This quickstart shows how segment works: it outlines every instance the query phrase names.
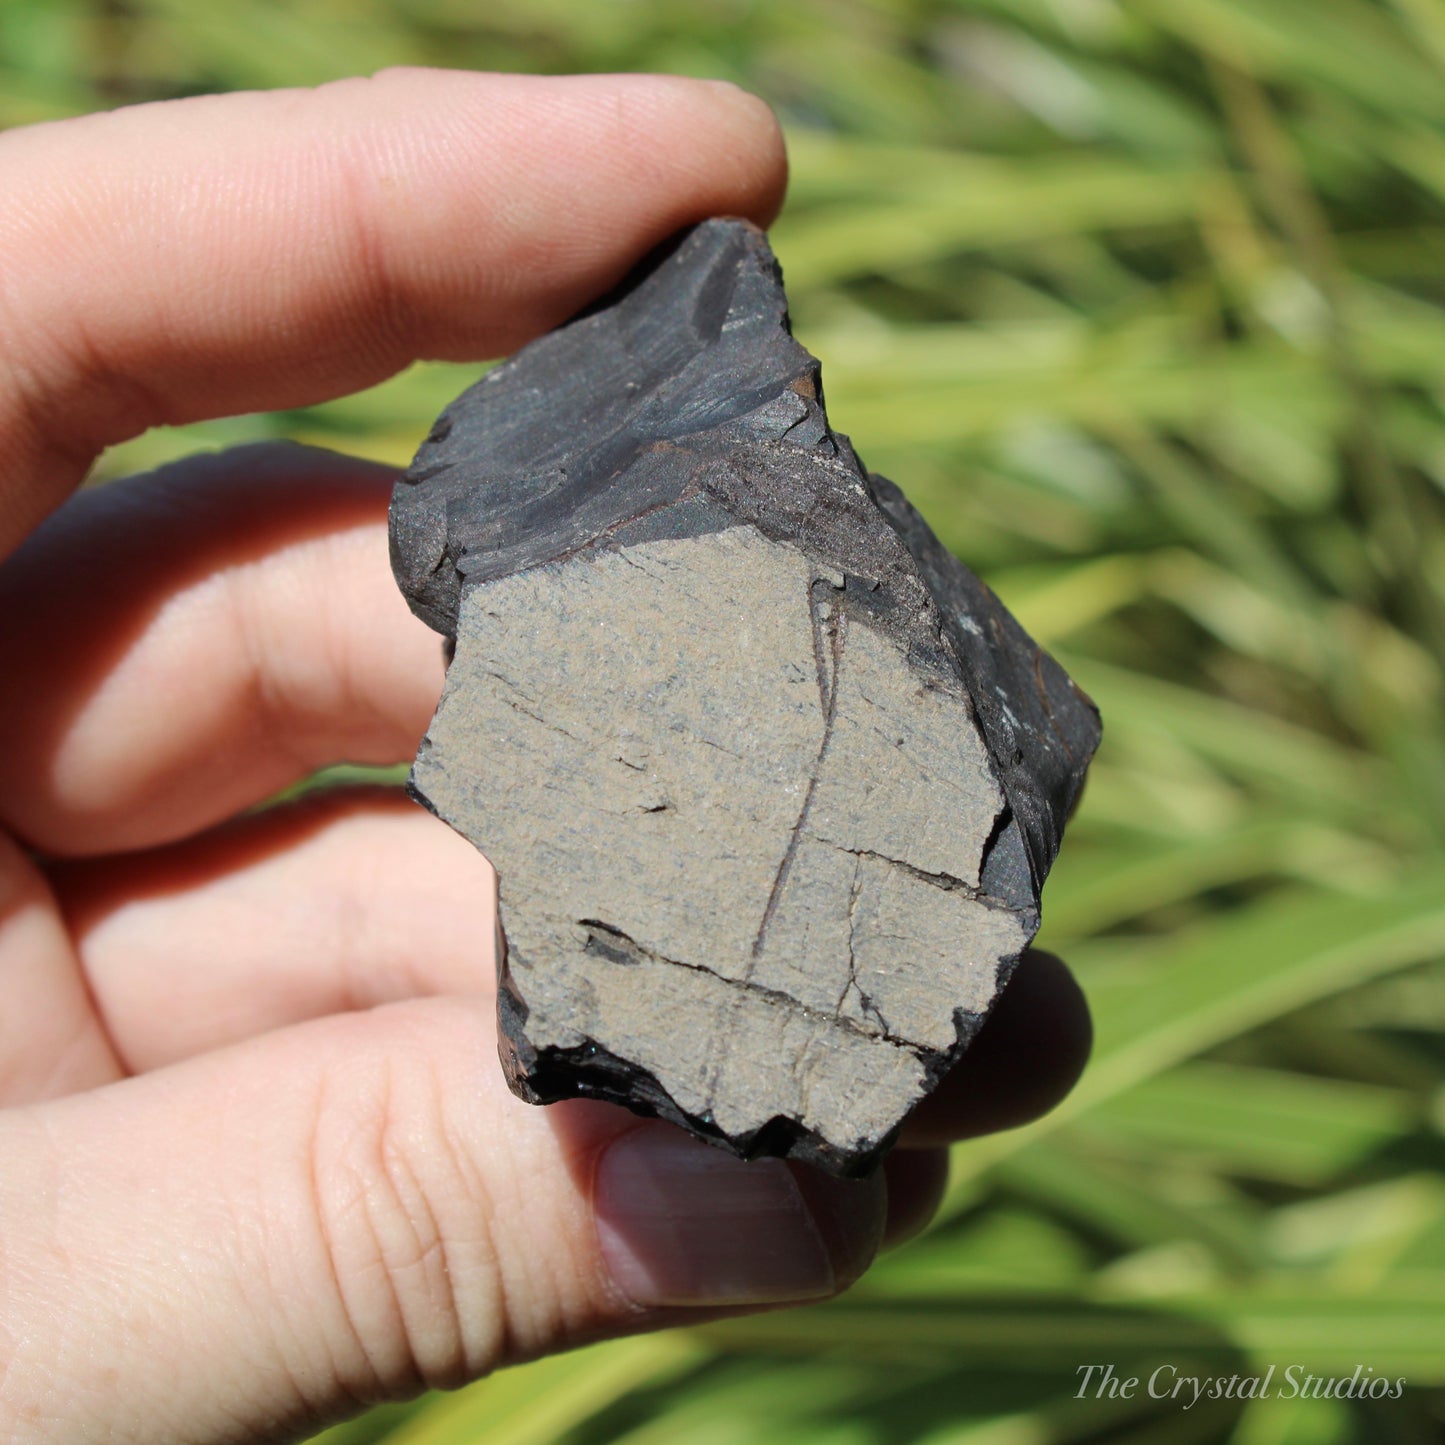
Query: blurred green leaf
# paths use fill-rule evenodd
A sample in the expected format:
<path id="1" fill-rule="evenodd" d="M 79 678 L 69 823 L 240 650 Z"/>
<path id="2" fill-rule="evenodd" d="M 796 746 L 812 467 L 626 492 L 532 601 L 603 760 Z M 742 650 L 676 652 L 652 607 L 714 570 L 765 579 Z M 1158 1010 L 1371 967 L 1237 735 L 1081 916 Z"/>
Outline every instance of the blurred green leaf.
<path id="1" fill-rule="evenodd" d="M 700 1347 L 679 1334 L 614 1341 L 574 1353 L 545 1359 L 501 1373 L 458 1394 L 437 1400 L 427 1411 L 386 1436 L 389 1445 L 447 1445 L 475 1440 L 484 1432 L 489 1445 L 540 1445 L 565 1437 L 576 1425 L 629 1391 L 668 1380 L 697 1364 L 704 1355 Z"/>
<path id="2" fill-rule="evenodd" d="M 1086 1127 L 1139 1148 L 1188 1153 L 1207 1167 L 1305 1186 L 1321 1186 L 1344 1170 L 1424 1125 L 1421 1107 L 1400 1091 L 1283 1071 L 1197 1061 L 1169 1071 L 1092 1109 Z"/>
<path id="3" fill-rule="evenodd" d="M 1375 1373 L 1404 1376 L 1418 1384 L 1445 1382 L 1445 1356 L 1439 1345 L 1445 1325 L 1445 1303 L 1433 1285 L 1425 1290 L 1381 1289 L 1359 1295 L 1280 1289 L 1217 1292 L 1149 1301 L 1149 1305 L 1079 1304 L 1069 1299 L 992 1301 L 978 1296 L 959 1308 L 894 1303 L 821 1307 L 811 1315 L 782 1314 L 740 1319 L 706 1327 L 700 1333 L 724 1348 L 746 1350 L 775 1349 L 813 1354 L 859 1350 L 894 1359 L 960 1356 L 995 1370 L 1031 1372 L 1050 1360 L 1064 1369 L 1083 1361 L 1171 1360 L 1231 1362 L 1242 1352 L 1253 1365 L 1348 1376 L 1366 1350 Z"/>
<path id="4" fill-rule="evenodd" d="M 1166 948 L 1152 967 L 1098 989 L 1100 1001 L 1094 1059 L 1067 1107 L 1074 1113 L 1205 1049 L 1315 1000 L 1445 953 L 1445 867 L 1437 867 L 1378 897 L 1354 898 L 1307 892 L 1254 907 Z"/>

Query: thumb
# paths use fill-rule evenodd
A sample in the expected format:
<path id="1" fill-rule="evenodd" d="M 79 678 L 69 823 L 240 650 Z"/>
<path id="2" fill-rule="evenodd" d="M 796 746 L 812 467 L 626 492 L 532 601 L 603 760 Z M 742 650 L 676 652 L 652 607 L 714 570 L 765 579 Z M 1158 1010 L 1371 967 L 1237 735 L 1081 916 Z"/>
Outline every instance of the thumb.
<path id="1" fill-rule="evenodd" d="M 583 1101 L 538 1110 L 513 1098 L 499 1079 L 488 1007 L 470 1000 L 428 999 L 308 1023 L 87 1094 L 0 1116 L 0 1220 L 0 1432 L 155 1442 L 297 1434 L 373 1400 L 458 1384 L 502 1364 L 610 1334 L 629 1333 L 739 1308 L 826 1296 L 850 1284 L 872 1257 L 884 1225 L 882 1178 L 846 1183 L 773 1160 L 744 1164 L 661 1123 L 640 1121 L 616 1107 Z"/>

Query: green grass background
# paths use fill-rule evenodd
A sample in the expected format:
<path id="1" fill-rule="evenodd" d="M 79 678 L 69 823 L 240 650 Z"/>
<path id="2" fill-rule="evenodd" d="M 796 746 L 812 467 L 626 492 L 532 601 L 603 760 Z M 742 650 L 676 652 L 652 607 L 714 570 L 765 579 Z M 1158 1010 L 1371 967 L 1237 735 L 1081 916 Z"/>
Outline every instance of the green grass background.
<path id="1" fill-rule="evenodd" d="M 1099 700 L 1108 726 L 1088 791 L 1045 898 L 1045 942 L 1075 964 L 1097 1011 L 1097 1055 L 1071 1102 L 1039 1125 L 959 1148 L 944 1219 L 836 1304 L 589 1349 L 504 1373 L 456 1395 L 378 1412 L 326 1437 L 341 1442 L 686 1445 L 965 1445 L 1436 1442 L 1445 1434 L 1445 732 L 1442 721 L 1445 604 L 1445 0 L 409 0 L 0 0 L 0 124 L 21 124 L 138 99 L 217 89 L 309 83 L 401 62 L 534 70 L 652 69 L 729 76 L 767 96 L 785 117 L 795 169 L 791 200 L 774 233 L 802 340 L 823 360 L 832 416 Z M 401 462 L 473 369 L 424 365 L 366 394 L 306 411 L 153 433 L 104 459 L 105 475 L 253 436 L 291 435 Z M 1138 1375 L 1165 1361 L 1188 1373 L 1373 1371 L 1410 1382 L 1391 1402 L 1076 1400 L 1076 1366 L 1101 1360 Z"/>

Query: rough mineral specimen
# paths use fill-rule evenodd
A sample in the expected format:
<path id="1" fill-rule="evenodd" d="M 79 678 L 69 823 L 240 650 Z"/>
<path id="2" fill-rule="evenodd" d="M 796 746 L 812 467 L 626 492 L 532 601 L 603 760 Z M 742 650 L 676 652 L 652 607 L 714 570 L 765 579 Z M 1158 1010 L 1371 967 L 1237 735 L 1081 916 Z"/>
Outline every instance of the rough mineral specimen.
<path id="1" fill-rule="evenodd" d="M 818 363 L 791 337 L 779 270 L 762 233 L 742 222 L 717 219 L 694 228 L 612 296 L 499 365 L 446 409 L 395 491 L 390 521 L 394 571 L 415 612 L 455 643 L 444 694 L 411 776 L 414 796 L 489 855 L 497 870 L 507 947 L 498 991 L 503 1063 L 513 1090 L 534 1103 L 592 1095 L 670 1119 L 743 1155 L 782 1154 L 855 1175 L 875 1165 L 907 1115 L 965 1049 L 1038 926 L 1038 895 L 1099 736 L 1098 712 L 973 575 L 943 548 L 895 485 L 867 472 L 825 416 Z"/>

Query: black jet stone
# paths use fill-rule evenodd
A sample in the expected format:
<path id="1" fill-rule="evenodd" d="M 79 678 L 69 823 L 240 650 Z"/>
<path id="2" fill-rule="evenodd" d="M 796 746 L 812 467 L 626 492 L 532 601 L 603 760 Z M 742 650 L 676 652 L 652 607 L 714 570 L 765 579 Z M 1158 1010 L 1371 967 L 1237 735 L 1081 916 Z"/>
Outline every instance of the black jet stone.
<path id="1" fill-rule="evenodd" d="M 962 1054 L 1039 924 L 1039 895 L 1100 736 L 1097 710 L 885 478 L 869 473 L 825 417 L 819 365 L 791 336 L 780 271 L 761 232 L 739 220 L 699 224 L 652 258 L 615 293 L 490 371 L 443 413 L 393 494 L 390 541 L 395 574 L 414 611 L 454 644 L 445 692 L 412 773 L 412 792 L 495 863 L 507 942 L 498 1000 L 503 1064 L 513 1090 L 533 1103 L 589 1095 L 669 1119 L 742 1155 L 784 1154 L 851 1176 L 874 1167 L 908 1113 Z"/>

